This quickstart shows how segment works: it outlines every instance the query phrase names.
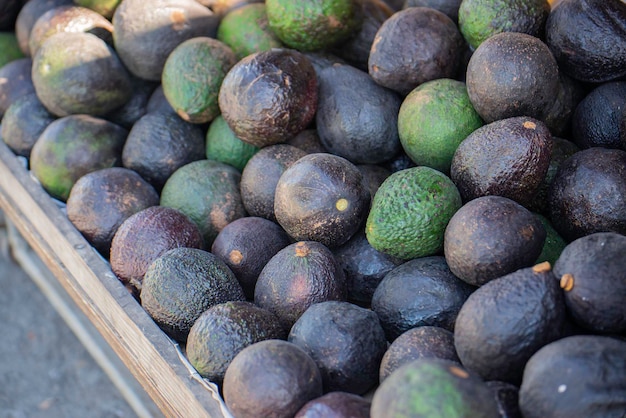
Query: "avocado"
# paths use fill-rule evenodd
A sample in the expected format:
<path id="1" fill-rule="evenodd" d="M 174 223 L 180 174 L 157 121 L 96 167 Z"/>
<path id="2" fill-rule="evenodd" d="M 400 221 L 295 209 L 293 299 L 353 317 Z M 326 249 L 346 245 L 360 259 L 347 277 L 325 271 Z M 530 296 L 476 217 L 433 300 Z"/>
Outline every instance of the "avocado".
<path id="1" fill-rule="evenodd" d="M 371 48 L 368 63 L 368 73 L 378 84 L 406 95 L 416 87 L 424 82 L 440 78 L 453 78 L 461 62 L 461 54 L 464 47 L 463 38 L 456 24 L 444 13 L 429 7 L 410 7 L 397 12 L 383 23 L 376 35 Z"/>
<path id="2" fill-rule="evenodd" d="M 361 229 L 354 234 L 346 243 L 334 249 L 333 254 L 345 272 L 347 283 L 347 296 L 349 301 L 358 305 L 370 306 L 373 295 L 375 290 L 385 275 L 395 267 L 403 263 L 404 261 L 378 251 L 373 248 L 366 239 L 365 231 Z"/>
<path id="3" fill-rule="evenodd" d="M 559 86 L 558 91 L 552 105 L 545 108 L 541 119 L 548 127 L 553 135 L 570 138 L 572 133 L 572 123 L 575 110 L 578 105 L 584 98 L 588 90 L 588 86 L 579 81 L 574 79 L 559 70 Z"/>
<path id="4" fill-rule="evenodd" d="M 335 64 L 318 73 L 319 85 L 319 97 L 316 118 L 316 127 L 322 144 L 330 153 L 341 156 L 356 164 L 375 164 L 384 162 L 394 157 L 401 148 L 398 132 L 398 113 L 402 101 L 398 94 L 379 85 L 365 72 L 350 65 Z M 355 103 L 360 103 L 357 109 Z"/>
<path id="5" fill-rule="evenodd" d="M 352 35 L 345 40 L 330 48 L 333 53 L 355 67 L 366 72 L 368 71 L 368 63 L 371 47 L 377 33 L 381 26 L 395 11 L 384 1 L 380 0 L 356 0 L 357 7 L 361 22 L 360 28 L 354 31 Z"/>
<path id="6" fill-rule="evenodd" d="M 240 188 L 242 200 L 247 213 L 251 216 L 262 217 L 276 222 L 274 207 L 276 186 L 281 176 L 288 167 L 308 153 L 294 146 L 286 144 L 276 144 L 264 147 L 252 156 L 245 165 L 241 174 Z"/>
<path id="7" fill-rule="evenodd" d="M 159 196 L 156 190 L 135 171 L 121 167 L 110 167 L 88 173 L 78 179 L 72 187 L 66 202 L 66 212 L 69 219 L 72 223 L 95 248 L 105 257 L 109 257 L 112 238 L 119 227 L 129 216 L 146 208 L 158 205 L 159 201 Z"/>
<path id="8" fill-rule="evenodd" d="M 14 32 L 4 32 L 0 31 L 0 68 L 11 61 L 25 57 L 19 46 L 16 36 Z"/>
<path id="9" fill-rule="evenodd" d="M 150 81 L 138 78 L 131 75 L 131 83 L 132 89 L 130 98 L 126 103 L 103 116 L 104 118 L 125 128 L 130 130 L 137 121 L 148 112 L 148 102 L 155 90 L 160 84 Z"/>
<path id="10" fill-rule="evenodd" d="M 164 95 L 162 85 L 159 83 L 158 85 L 151 95 L 146 106 L 146 113 L 157 112 L 167 113 L 171 113 L 176 114 L 176 113 L 167 100 Z"/>
<path id="11" fill-rule="evenodd" d="M 394 172 L 381 184 L 374 197 L 366 222 L 366 237 L 373 248 L 386 254 L 406 260 L 438 254 L 443 246 L 443 239 L 445 228 L 451 217 L 462 206 L 461 197 L 458 190 L 449 177 L 437 170 L 424 166 L 418 166 Z"/>
<path id="12" fill-rule="evenodd" d="M 220 161 L 230 165 L 241 171 L 250 159 L 260 148 L 240 140 L 230 128 L 222 116 L 218 115 L 210 124 L 206 136 L 206 146 L 205 150 L 207 159 Z"/>
<path id="13" fill-rule="evenodd" d="M 611 231 L 626 234 L 626 151 L 617 149 L 609 149 L 598 147 L 594 147 L 577 152 L 561 163 L 549 190 L 549 217 L 557 231 L 567 242 L 594 232 Z"/>
<path id="14" fill-rule="evenodd" d="M 260 147 L 283 142 L 305 129 L 314 118 L 318 103 L 317 79 L 314 67 L 306 56 L 296 50 L 284 49 L 272 49 L 251 54 L 236 63 L 226 75 L 220 88 L 218 100 L 221 113 L 238 138 L 255 146 Z"/>
<path id="15" fill-rule="evenodd" d="M 241 301 L 245 299 L 242 289 L 234 275 L 221 259 L 209 252 L 201 249 L 180 247 L 169 250 L 161 255 L 152 262 L 146 271 L 143 280 L 140 295 L 141 305 L 151 317 L 167 335 L 177 341 L 185 342 L 192 326 L 202 313 L 212 306 L 229 301 Z"/>
<path id="16" fill-rule="evenodd" d="M 549 197 L 551 184 L 555 177 L 561 163 L 580 150 L 578 146 L 571 141 L 560 137 L 552 136 L 552 147 L 550 157 L 550 162 L 546 173 L 533 198 L 526 203 L 526 207 L 534 211 L 549 217 Z"/>
<path id="17" fill-rule="evenodd" d="M 255 343 L 245 348 L 236 355 L 226 370 L 223 386 L 224 402 L 234 416 L 242 418 L 275 417 L 292 418 L 296 412 L 310 400 L 320 397 L 323 393 L 321 373 L 312 358 L 297 345 L 284 340 L 270 339 Z"/>
<path id="18" fill-rule="evenodd" d="M 274 314 L 249 302 L 237 300 L 216 304 L 204 311 L 193 324 L 189 332 L 186 345 L 186 355 L 190 362 L 201 376 L 221 386 L 227 368 L 234 357 L 244 348 L 257 342 L 269 339 L 279 339 L 286 340 L 288 334 L 282 327 Z"/>
<path id="19" fill-rule="evenodd" d="M 220 112 L 218 104 L 218 96 L 221 84 L 226 74 L 238 60 L 230 47 L 217 39 L 199 36 L 182 42 L 169 54 L 163 68 L 161 79 L 164 95 L 172 107 L 183 120 L 193 123 L 199 124 L 211 122 Z"/>
<path id="20" fill-rule="evenodd" d="M 108 19 L 111 19 L 113 15 L 115 10 L 122 0 L 73 0 L 77 5 L 91 9 Z"/>
<path id="21" fill-rule="evenodd" d="M 213 12 L 222 20 L 228 13 L 244 6 L 248 4 L 255 3 L 263 3 L 263 0 L 198 0 L 198 4 L 199 3 L 209 8 Z"/>
<path id="22" fill-rule="evenodd" d="M 523 33 L 542 39 L 544 35 L 545 24 L 551 9 L 549 0 L 526 0 L 522 1 L 514 0 L 464 0 L 460 2 L 458 13 L 458 22 L 460 31 L 472 49 L 476 49 L 486 39 L 498 33 L 505 32 L 512 32 Z"/>
<path id="23" fill-rule="evenodd" d="M 11 150 L 17 155 L 29 158 L 32 148 L 45 128 L 56 119 L 41 103 L 35 93 L 31 93 L 23 96 L 14 101 L 8 108 L 1 120 L 0 133 L 4 141 Z"/>
<path id="24" fill-rule="evenodd" d="M 547 173 L 550 163 L 553 143 L 550 131 L 542 121 L 528 117 L 520 116 L 495 121 L 478 128 L 460 143 L 453 155 L 450 170 L 450 176 L 465 202 L 481 196 L 494 195 L 506 197 L 524 205 L 533 199 Z"/>
<path id="25" fill-rule="evenodd" d="M 391 175 L 391 171 L 381 165 L 377 164 L 357 164 L 356 166 L 362 174 L 364 178 L 364 181 L 368 187 L 372 199 L 382 183 L 383 183 L 385 179 Z"/>
<path id="26" fill-rule="evenodd" d="M 285 329 L 289 330 L 300 316 L 305 312 L 308 307 L 316 303 L 331 300 L 345 301 L 347 296 L 347 289 L 344 272 L 331 251 L 321 243 L 313 241 L 300 241 L 289 245 L 276 253 L 267 263 L 259 275 L 255 288 L 254 299 L 255 304 L 269 310 L 278 316 L 281 323 Z"/>
<path id="27" fill-rule="evenodd" d="M 510 383 L 501 381 L 487 381 L 487 385 L 491 388 L 495 395 L 498 406 L 499 418 L 523 418 L 519 405 L 519 387 Z"/>
<path id="28" fill-rule="evenodd" d="M 444 255 L 451 271 L 462 280 L 475 286 L 481 286 L 492 280 L 525 267 L 529 267 L 536 261 L 542 250 L 547 233 L 541 222 L 532 212 L 510 199 L 499 196 L 483 196 L 470 201 L 461 207 L 454 215 L 447 226 L 444 238 Z"/>
<path id="29" fill-rule="evenodd" d="M 378 373 L 381 360 L 387 348 L 387 342 L 384 331 L 376 314 L 371 310 L 343 301 L 325 301 L 309 306 L 292 326 L 288 336 L 289 341 L 299 346 L 312 357 L 321 373 L 325 392 L 342 391 L 363 395 L 378 383 Z"/>
<path id="30" fill-rule="evenodd" d="M 161 255 L 171 249 L 180 247 L 203 248 L 204 245 L 201 234 L 196 224 L 181 212 L 174 209 L 161 206 L 153 206 L 142 210 L 128 217 L 118 228 L 111 242 L 111 248 L 109 260 L 113 272 L 121 282 L 127 285 L 137 292 L 141 290 L 143 277 L 150 264 Z"/>
<path id="31" fill-rule="evenodd" d="M 369 414 L 371 401 L 361 396 L 347 392 L 337 391 L 333 391 L 325 394 L 306 403 L 296 414 L 293 418 L 343 418 L 347 417 L 354 418 L 369 418 Z"/>
<path id="32" fill-rule="evenodd" d="M 389 341 L 393 341 L 403 333 L 412 328 L 423 326 L 438 326 L 452 331 L 458 313 L 465 301 L 474 290 L 474 288 L 458 278 L 451 272 L 443 256 L 429 256 L 414 259 L 404 263 L 387 273 L 374 292 L 371 305 L 372 309 L 379 317 Z"/>
<path id="33" fill-rule="evenodd" d="M 500 380 L 519 385 L 521 381 L 525 364 L 536 351 L 548 343 L 560 338 L 566 311 L 563 295 L 548 263 L 542 263 L 533 267 L 523 268 L 490 281 L 479 288 L 468 298 L 459 311 L 454 330 L 454 344 L 462 364 L 467 368 L 474 371 L 486 380 Z"/>
<path id="34" fill-rule="evenodd" d="M 117 7 L 112 18 L 114 28 L 113 35 L 115 49 L 129 72 L 140 78 L 155 81 L 160 81 L 164 64 L 167 58 L 176 46 L 189 39 L 202 36 L 215 37 L 220 19 L 207 8 L 193 0 L 158 0 L 147 2 L 143 0 L 124 0 Z"/>
<path id="35" fill-rule="evenodd" d="M 626 386 L 624 378 L 626 374 L 626 342 L 606 336 L 584 335 L 577 335 L 564 338 L 547 345 L 532 356 L 526 365 L 519 395 L 519 404 L 524 418 L 544 418 L 550 416 L 621 418 L 626 410 Z"/>
<path id="36" fill-rule="evenodd" d="M 604 82 L 593 89 L 577 106 L 572 118 L 572 140 L 582 149 L 593 147 L 618 148 L 623 148 L 620 136 L 620 124 L 623 110 L 626 106 L 626 81 Z"/>
<path id="37" fill-rule="evenodd" d="M 276 186 L 274 205 L 274 211 L 277 221 L 294 240 L 308 240 L 317 241 L 331 248 L 344 244 L 359 228 L 367 216 L 371 198 L 368 187 L 363 180 L 363 176 L 353 163 L 342 157 L 328 153 L 315 153 L 304 156 L 288 167 L 280 177 Z"/>
<path id="38" fill-rule="evenodd" d="M 211 252 L 223 260 L 235 274 L 248 299 L 253 299 L 255 286 L 260 273 L 270 259 L 279 251 L 291 243 L 289 236 L 279 225 L 265 218 L 247 216 L 235 220 L 228 224 L 218 234 L 211 247 Z"/>
<path id="39" fill-rule="evenodd" d="M 41 101 L 50 112 L 58 116 L 66 116 L 70 114 L 88 114 L 94 116 L 102 116 L 123 105 L 130 99 L 132 90 L 130 76 L 114 50 L 96 35 L 84 32 L 59 32 L 47 38 L 34 55 L 32 66 L 32 82 Z"/>
<path id="40" fill-rule="evenodd" d="M 100 14 L 90 9 L 76 5 L 68 6 L 56 7 L 47 11 L 38 18 L 30 32 L 29 40 L 29 51 L 31 56 L 35 56 L 37 51 L 43 43 L 47 39 L 54 34 L 61 32 L 83 32 L 90 33 L 97 36 L 111 46 L 113 42 L 112 34 L 113 30 L 113 24 Z"/>
<path id="41" fill-rule="evenodd" d="M 35 92 L 35 88 L 33 84 L 31 75 L 32 61 L 30 58 L 18 58 L 0 67 L 0 79 L 7 81 L 0 84 L 0 117 L 2 117 L 11 104 L 21 97 Z"/>
<path id="42" fill-rule="evenodd" d="M 392 373 L 401 366 L 415 360 L 426 357 L 433 357 L 452 361 L 460 363 L 454 344 L 454 333 L 446 329 L 435 326 L 419 326 L 410 329 L 398 336 L 388 347 L 380 363 L 379 378 L 381 383 Z"/>
<path id="43" fill-rule="evenodd" d="M 269 50 L 273 48 L 279 48 L 283 46 L 282 42 L 270 28 L 266 11 L 266 7 L 264 3 L 249 3 L 235 9 L 230 10 L 221 20 L 217 32 L 217 39 L 229 46 L 239 60 L 252 53 Z"/>
<path id="44" fill-rule="evenodd" d="M 216 161 L 201 159 L 187 164 L 177 169 L 167 180 L 161 191 L 160 205 L 170 207 L 179 210 L 185 214 L 198 225 L 202 233 L 206 247 L 209 248 L 220 231 L 228 224 L 236 219 L 246 216 L 239 189 L 239 183 L 241 175 L 238 170 L 229 165 Z"/>
<path id="45" fill-rule="evenodd" d="M 185 165 L 205 158 L 205 140 L 203 130 L 198 126 L 184 121 L 174 113 L 150 112 L 142 116 L 132 125 L 122 151 L 122 162 L 125 167 L 135 170 L 159 191 L 163 188 L 168 178 L 178 169 Z"/>
<path id="46" fill-rule="evenodd" d="M 576 79 L 585 82 L 598 83 L 620 79 L 626 75 L 626 5 L 623 1 L 585 0 L 562 0 L 554 7 L 546 22 L 546 42 L 554 55 L 562 71 Z"/>
<path id="47" fill-rule="evenodd" d="M 559 88 L 559 68 L 547 45 L 538 38 L 524 33 L 512 32 L 501 32 L 486 39 L 473 53 L 468 63 L 466 81 L 469 97 L 476 110 L 486 123 L 511 117 L 522 116 L 540 119 L 552 104 L 557 96 Z"/>
<path id="48" fill-rule="evenodd" d="M 98 117 L 81 114 L 62 117 L 49 123 L 42 132 L 32 148 L 30 156 L 30 164 L 31 172 L 51 196 L 62 201 L 66 200 L 74 183 L 85 174 L 99 169 L 120 166 L 122 162 L 122 149 L 128 133 L 124 128 Z"/>
<path id="49" fill-rule="evenodd" d="M 348 38 L 362 26 L 362 19 L 359 4 L 353 0 L 304 0 L 296 2 L 283 0 L 266 0 L 266 11 L 270 28 L 286 46 L 302 51 L 313 51 L 326 49 Z"/>
<path id="50" fill-rule="evenodd" d="M 26 57 L 33 57 L 29 50 L 29 41 L 30 33 L 37 20 L 47 11 L 61 6 L 74 5 L 73 0 L 28 0 L 20 10 L 15 21 L 15 32 L 20 48 Z"/>
<path id="51" fill-rule="evenodd" d="M 415 7 L 430 7 L 434 9 L 438 10 L 442 12 L 452 19 L 456 23 L 458 23 L 458 19 L 459 9 L 462 0 L 405 0 L 402 8 Z"/>
<path id="52" fill-rule="evenodd" d="M 611 333 L 622 334 L 626 332 L 626 306 L 623 302 L 626 295 L 626 280 L 623 269 L 624 264 L 622 258 L 626 249 L 626 236 L 613 232 L 598 232 L 584 236 L 573 241 L 566 246 L 554 265 L 554 271 L 561 284 L 568 309 L 576 323 L 592 331 L 599 333 Z"/>
<path id="53" fill-rule="evenodd" d="M 496 401 L 491 390 L 480 377 L 453 361 L 427 357 L 412 361 L 400 367 L 381 383 L 374 393 L 370 413 L 371 418 L 413 417 L 428 418 L 493 418 L 498 416 L 498 409 Z"/>
<path id="54" fill-rule="evenodd" d="M 321 143 L 317 130 L 314 128 L 309 128 L 311 129 L 306 129 L 300 132 L 293 137 L 287 140 L 285 143 L 299 148 L 307 153 L 311 153 L 328 152 L 328 151 Z"/>

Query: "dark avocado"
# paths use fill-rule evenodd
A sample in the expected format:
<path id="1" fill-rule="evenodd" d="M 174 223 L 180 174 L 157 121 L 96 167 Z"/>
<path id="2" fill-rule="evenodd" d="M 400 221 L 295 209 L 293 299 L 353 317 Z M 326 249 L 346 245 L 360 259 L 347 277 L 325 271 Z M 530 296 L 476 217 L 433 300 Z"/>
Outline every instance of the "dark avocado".
<path id="1" fill-rule="evenodd" d="M 356 304 L 366 306 L 370 306 L 372 297 L 376 288 L 387 273 L 397 266 L 404 262 L 403 260 L 397 259 L 374 249 L 368 242 L 364 230 L 361 230 L 356 233 L 344 244 L 333 250 L 335 257 L 344 270 L 347 282 L 348 300 Z"/>
<path id="2" fill-rule="evenodd" d="M 83 114 L 71 115 L 56 119 L 48 124 L 42 132 L 32 148 L 30 156 L 30 168 L 32 173 L 51 196 L 62 201 L 66 200 L 74 183 L 85 174 L 99 169 L 112 167 L 121 165 L 122 149 L 128 133 L 125 129 L 113 123 L 100 118 Z"/>
<path id="3" fill-rule="evenodd" d="M 550 157 L 550 162 L 546 174 L 533 198 L 525 205 L 529 209 L 547 216 L 549 215 L 549 192 L 551 184 L 555 177 L 561 163 L 580 150 L 578 146 L 569 140 L 553 136 L 552 139 L 552 147 Z"/>
<path id="4" fill-rule="evenodd" d="M 74 5 L 56 7 L 47 11 L 38 18 L 30 32 L 29 41 L 29 52 L 33 57 L 44 41 L 54 34 L 61 32 L 85 32 L 93 34 L 104 40 L 107 44 L 112 45 L 113 41 L 112 35 L 113 29 L 112 23 L 107 19 L 98 13 L 90 9 Z"/>
<path id="5" fill-rule="evenodd" d="M 25 55 L 29 57 L 33 57 L 29 50 L 29 41 L 30 33 L 37 20 L 47 11 L 57 7 L 73 5 L 73 0 L 28 0 L 20 10 L 15 21 L 15 32 L 20 48 Z"/>
<path id="6" fill-rule="evenodd" d="M 568 244 L 564 249 L 554 265 L 555 276 L 559 279 L 568 309 L 576 323 L 594 332 L 622 334 L 626 333 L 626 277 L 624 273 L 624 256 L 626 252 L 626 236 L 613 232 L 597 232 L 579 238 Z"/>
<path id="7" fill-rule="evenodd" d="M 370 413 L 371 418 L 415 417 L 426 418 L 493 418 L 498 417 L 498 407 L 492 391 L 480 377 L 457 363 L 452 361 L 429 357 L 425 357 L 405 364 L 395 371 L 381 383 L 374 393 Z"/>
<path id="8" fill-rule="evenodd" d="M 560 235 L 568 241 L 596 232 L 611 231 L 626 234 L 626 151 L 622 150 L 596 147 L 577 152 L 561 163 L 549 190 L 549 217 L 554 227 Z"/>
<path id="9" fill-rule="evenodd" d="M 619 0 L 565 0 L 559 2 L 553 9 L 546 22 L 546 41 L 563 72 L 580 81 L 598 83 L 618 79 L 626 75 L 626 4 Z"/>
<path id="10" fill-rule="evenodd" d="M 269 260 L 279 251 L 291 243 L 289 236 L 279 225 L 265 218 L 248 216 L 234 220 L 224 227 L 219 233 L 212 244 L 211 252 L 222 259 L 234 273 L 243 289 L 248 299 L 253 299 L 255 286 L 260 273 Z"/>
<path id="11" fill-rule="evenodd" d="M 570 137 L 572 132 L 572 126 L 573 115 L 577 106 L 587 93 L 588 87 L 583 83 L 568 76 L 559 70 L 559 85 L 558 92 L 551 106 L 547 107 L 540 119 L 548 126 L 553 135 L 557 136 Z"/>
<path id="12" fill-rule="evenodd" d="M 206 36 L 215 38 L 220 19 L 207 8 L 193 0 L 157 0 L 148 2 L 143 0 L 123 0 L 115 10 L 112 21 L 114 27 L 113 36 L 115 49 L 128 70 L 137 77 L 160 82 L 163 67 L 167 58 L 174 48 L 184 41 L 195 37 Z"/>
<path id="13" fill-rule="evenodd" d="M 377 315 L 372 311 L 344 301 L 326 301 L 311 305 L 294 324 L 289 332 L 288 341 L 298 345 L 314 359 L 321 373 L 325 392 L 342 391 L 363 395 L 378 383 L 378 373 L 381 360 L 387 348 L 387 340 Z"/>
<path id="14" fill-rule="evenodd" d="M 223 385 L 224 402 L 234 416 L 245 418 L 268 417 L 292 417 L 309 401 L 323 395 L 321 374 L 314 361 L 306 352 L 296 345 L 287 341 L 271 339 L 258 342 L 245 348 L 233 359 L 226 372 Z"/>
<path id="15" fill-rule="evenodd" d="M 102 116 L 123 105 L 129 100 L 132 94 L 132 88 L 130 76 L 115 51 L 100 38 L 90 33 L 82 32 L 59 32 L 49 37 L 39 48 L 33 58 L 32 69 L 32 82 L 41 101 L 50 112 L 58 116 L 65 116 L 71 114 L 88 114 L 94 116 Z"/>
<path id="16" fill-rule="evenodd" d="M 387 162 L 381 165 L 393 173 L 398 171 L 417 166 L 406 153 L 403 148 L 394 158 Z"/>
<path id="17" fill-rule="evenodd" d="M 538 38 L 524 33 L 512 32 L 503 32 L 491 36 L 480 44 L 470 58 L 467 69 L 466 80 L 469 97 L 475 109 L 486 123 L 517 116 L 523 116 L 540 119 L 552 105 L 559 91 L 559 68 L 548 47 Z"/>
<path id="18" fill-rule="evenodd" d="M 142 210 L 159 204 L 159 196 L 156 190 L 137 173 L 129 169 L 120 167 L 111 167 L 87 173 L 76 181 L 71 190 L 66 203 L 66 210 L 69 220 L 104 257 L 108 257 L 110 253 L 111 242 L 115 233 L 119 227 L 128 217 Z"/>
<path id="19" fill-rule="evenodd" d="M 444 254 L 450 269 L 457 277 L 475 286 L 483 285 L 491 280 L 525 267 L 529 267 L 536 261 L 542 250 L 546 235 L 546 231 L 541 222 L 532 212 L 510 199 L 499 196 L 484 196 L 468 202 L 455 213 L 447 226 L 444 237 Z"/>
<path id="20" fill-rule="evenodd" d="M 122 106 L 105 115 L 104 118 L 113 122 L 129 130 L 130 130 L 137 121 L 148 112 L 148 102 L 155 90 L 160 84 L 150 81 L 141 79 L 131 76 L 132 94 L 129 100 Z"/>
<path id="21" fill-rule="evenodd" d="M 548 262 L 531 267 L 518 270 L 490 281 L 472 293 L 459 311 L 454 330 L 454 341 L 456 350 L 462 364 L 469 369 L 475 371 L 486 380 L 500 380 L 515 384 L 521 383 L 524 366 L 533 353 L 545 345 L 561 337 L 561 333 L 566 311 L 562 293 Z"/>
<path id="22" fill-rule="evenodd" d="M 450 172 L 450 176 L 465 202 L 474 198 L 487 195 L 496 195 L 509 198 L 521 204 L 527 204 L 535 195 L 549 168 L 553 143 L 551 133 L 544 123 L 536 119 L 520 116 L 495 121 L 477 129 L 461 142 L 453 155 Z"/>
<path id="23" fill-rule="evenodd" d="M 363 176 L 356 166 L 345 158 L 327 153 L 314 153 L 302 157 L 286 169 L 280 177 L 276 187 L 274 205 L 274 212 L 277 221 L 293 239 L 318 241 L 328 247 L 333 248 L 343 244 L 357 231 L 367 216 L 371 200 L 369 189 L 363 180 Z"/>
<path id="24" fill-rule="evenodd" d="M 241 174 L 240 189 L 243 203 L 249 215 L 262 217 L 275 222 L 274 206 L 276 185 L 284 171 L 299 159 L 306 155 L 306 152 L 294 146 L 285 144 L 275 144 L 263 148 L 253 155 L 248 161 Z"/>
<path id="25" fill-rule="evenodd" d="M 564 338 L 547 345 L 532 356 L 525 367 L 524 375 L 519 394 L 519 404 L 524 418 L 543 418 L 551 416 L 602 418 L 623 418 L 626 407 L 626 342 L 606 336 L 578 335 Z"/>
<path id="26" fill-rule="evenodd" d="M 572 118 L 572 140 L 582 149 L 593 147 L 622 148 L 622 144 L 620 136 L 620 125 L 623 111 L 626 107 L 626 81 L 605 82 L 594 88 L 577 106 Z"/>
<path id="27" fill-rule="evenodd" d="M 392 373 L 401 366 L 415 360 L 426 357 L 433 357 L 453 361 L 460 364 L 454 345 L 454 333 L 444 328 L 433 326 L 420 326 L 406 331 L 393 341 L 387 349 L 380 363 L 379 378 L 381 383 Z"/>
<path id="28" fill-rule="evenodd" d="M 111 242 L 110 262 L 112 270 L 119 280 L 137 291 L 141 289 L 144 274 L 152 262 L 161 255 L 171 249 L 181 247 L 202 248 L 204 244 L 198 226 L 186 216 L 177 210 L 161 206 L 153 206 L 133 214 L 120 225 Z"/>
<path id="29" fill-rule="evenodd" d="M 474 288 L 458 278 L 451 272 L 443 256 L 428 256 L 414 259 L 406 262 L 387 273 L 375 291 L 372 300 L 372 310 L 378 314 L 388 339 L 392 342 L 403 333 L 412 328 L 423 326 L 438 326 L 452 331 L 459 310 Z"/>
<path id="30" fill-rule="evenodd" d="M 371 401 L 361 396 L 351 393 L 339 391 L 327 393 L 306 403 L 296 414 L 293 418 L 369 418 Z"/>
<path id="31" fill-rule="evenodd" d="M 360 29 L 347 39 L 331 49 L 331 51 L 348 62 L 355 67 L 366 72 L 368 71 L 368 62 L 371 46 L 380 27 L 394 12 L 385 1 L 379 0 L 357 0 L 361 23 Z"/>
<path id="32" fill-rule="evenodd" d="M 461 61 L 461 56 L 465 44 L 456 24 L 444 13 L 428 7 L 411 7 L 397 12 L 383 23 L 376 35 L 371 48 L 368 64 L 368 72 L 376 83 L 405 95 L 424 82 L 440 78 L 453 78 Z"/>
<path id="33" fill-rule="evenodd" d="M 449 17 L 456 23 L 458 23 L 458 19 L 459 7 L 462 1 L 460 0 L 405 0 L 403 6 L 404 8 L 411 7 L 430 7 L 434 9 L 438 10 L 444 13 Z"/>
<path id="34" fill-rule="evenodd" d="M 519 387 L 510 383 L 501 381 L 497 381 L 487 381 L 487 385 L 491 388 L 495 395 L 498 406 L 499 418 L 523 418 L 519 405 Z"/>
<path id="35" fill-rule="evenodd" d="M 356 164 L 357 168 L 360 170 L 369 189 L 372 200 L 376 192 L 385 179 L 391 175 L 391 171 L 381 165 L 377 164 Z"/>
<path id="36" fill-rule="evenodd" d="M 147 269 L 143 279 L 140 295 L 141 305 L 165 333 L 175 340 L 183 342 L 187 340 L 188 333 L 195 322 L 207 309 L 218 304 L 230 301 L 243 301 L 245 297 L 242 289 L 232 271 L 227 267 L 223 261 L 211 253 L 202 249 L 178 247 L 167 251 L 154 260 Z"/>
<path id="37" fill-rule="evenodd" d="M 9 106 L 1 120 L 0 130 L 0 134 L 7 145 L 15 154 L 28 158 L 35 143 L 41 134 L 48 125 L 56 119 L 41 103 L 35 93 L 30 93 L 19 98 Z"/>
<path id="38" fill-rule="evenodd" d="M 334 64 L 319 73 L 319 98 L 316 116 L 316 127 L 322 144 L 329 152 L 343 157 L 356 164 L 375 164 L 384 162 L 394 157 L 401 148 L 398 132 L 398 114 L 402 101 L 398 94 L 377 84 L 367 73 L 349 65 Z M 360 104 L 356 108 L 355 103 Z"/>
<path id="39" fill-rule="evenodd" d="M 19 58 L 6 64 L 0 68 L 0 79 L 7 81 L 0 84 L 0 116 L 1 118 L 11 104 L 21 97 L 30 94 L 35 93 L 35 89 L 33 84 L 31 75 L 32 61 L 30 58 Z"/>
<path id="40" fill-rule="evenodd" d="M 319 242 L 311 241 L 302 241 L 289 245 L 278 252 L 269 260 L 259 275 L 255 288 L 254 303 L 269 310 L 278 316 L 282 325 L 289 330 L 300 316 L 305 312 L 308 307 L 316 303 L 331 300 L 345 301 L 347 296 L 347 289 L 344 272 L 329 249 Z"/>
<path id="41" fill-rule="evenodd" d="M 243 141 L 259 147 L 284 142 L 309 126 L 310 122 L 314 120 L 318 99 L 318 87 L 315 69 L 307 57 L 296 50 L 284 49 L 273 49 L 249 55 L 234 65 L 226 75 L 222 83 L 219 94 L 219 107 L 224 118 L 235 134 Z"/>
<path id="42" fill-rule="evenodd" d="M 211 306 L 195 321 L 189 332 L 186 345 L 186 355 L 190 362 L 202 377 L 206 378 L 215 383 L 221 385 L 227 368 L 234 357 L 244 348 L 259 341 L 270 339 L 279 339 L 286 340 L 288 334 L 282 327 L 274 314 L 249 302 L 241 301 L 229 301 Z"/>
<path id="43" fill-rule="evenodd" d="M 160 191 L 169 177 L 179 168 L 189 163 L 205 158 L 205 138 L 203 130 L 198 126 L 185 121 L 173 113 L 153 112 L 144 115 L 133 124 L 124 146 L 122 154 L 122 162 L 125 167 L 135 170 L 144 178 Z"/>
<path id="44" fill-rule="evenodd" d="M 312 128 L 310 129 L 306 129 L 302 131 L 284 143 L 294 146 L 301 149 L 307 153 L 328 152 L 328 151 L 322 144 L 316 129 Z"/>
<path id="45" fill-rule="evenodd" d="M 150 96 L 146 106 L 146 113 L 156 112 L 160 112 L 176 114 L 175 110 L 172 107 L 167 100 L 164 94 L 162 85 L 159 83 L 158 85 Z"/>

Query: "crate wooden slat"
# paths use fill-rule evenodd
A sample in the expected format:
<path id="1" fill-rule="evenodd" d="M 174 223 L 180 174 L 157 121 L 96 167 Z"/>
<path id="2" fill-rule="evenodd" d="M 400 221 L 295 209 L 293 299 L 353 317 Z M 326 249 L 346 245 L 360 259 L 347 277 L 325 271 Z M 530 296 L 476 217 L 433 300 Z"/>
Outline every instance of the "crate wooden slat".
<path id="1" fill-rule="evenodd" d="M 165 415 L 173 417 L 229 417 L 224 404 L 213 387 L 206 384 L 182 359 L 178 348 L 158 327 L 113 274 L 107 262 L 99 256 L 44 190 L 32 177 L 6 145 L 0 141 L 0 208 L 56 278 L 77 306 L 87 317 Z"/>

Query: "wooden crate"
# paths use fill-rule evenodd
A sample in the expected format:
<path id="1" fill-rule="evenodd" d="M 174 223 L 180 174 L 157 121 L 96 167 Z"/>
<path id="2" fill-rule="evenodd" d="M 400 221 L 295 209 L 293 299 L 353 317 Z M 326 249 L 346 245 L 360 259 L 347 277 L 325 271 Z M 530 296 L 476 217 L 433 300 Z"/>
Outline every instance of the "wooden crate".
<path id="1" fill-rule="evenodd" d="M 158 408 L 157 412 L 169 417 L 230 417 L 228 412 L 214 385 L 201 378 L 185 359 L 178 345 L 166 336 L 114 275 L 107 261 L 100 256 L 71 223 L 59 206 L 45 191 L 26 169 L 23 164 L 4 143 L 0 141 L 0 206 L 8 221 L 13 225 L 54 277 L 77 309 L 82 312 L 127 369 L 129 373 L 140 385 Z M 146 415 L 153 416 L 148 407 Z"/>

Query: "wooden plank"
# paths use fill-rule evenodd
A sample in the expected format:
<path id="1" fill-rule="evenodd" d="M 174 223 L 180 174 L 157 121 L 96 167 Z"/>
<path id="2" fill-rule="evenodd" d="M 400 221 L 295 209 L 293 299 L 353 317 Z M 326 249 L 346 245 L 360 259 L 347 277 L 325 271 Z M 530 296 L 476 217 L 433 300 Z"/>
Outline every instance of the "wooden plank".
<path id="1" fill-rule="evenodd" d="M 43 262 L 50 270 L 77 306 L 88 318 L 166 416 L 179 417 L 230 417 L 215 387 L 202 380 L 185 361 L 178 346 L 163 333 L 114 275 L 106 261 L 97 253 L 74 227 L 57 205 L 34 179 L 4 143 L 0 143 L 0 207 Z"/>

